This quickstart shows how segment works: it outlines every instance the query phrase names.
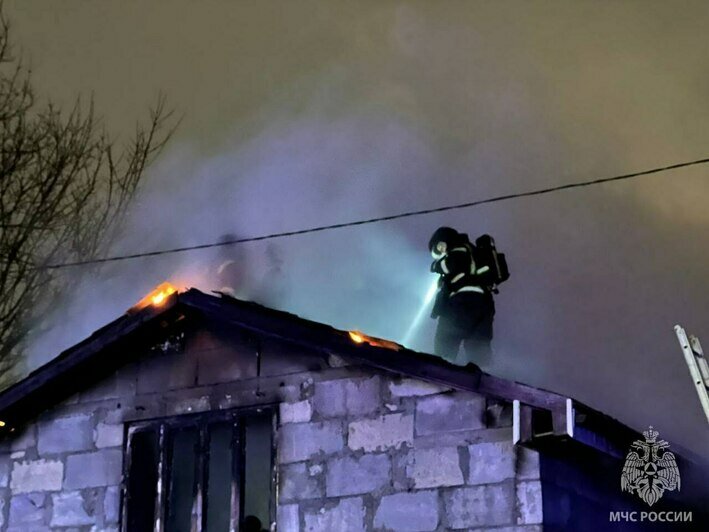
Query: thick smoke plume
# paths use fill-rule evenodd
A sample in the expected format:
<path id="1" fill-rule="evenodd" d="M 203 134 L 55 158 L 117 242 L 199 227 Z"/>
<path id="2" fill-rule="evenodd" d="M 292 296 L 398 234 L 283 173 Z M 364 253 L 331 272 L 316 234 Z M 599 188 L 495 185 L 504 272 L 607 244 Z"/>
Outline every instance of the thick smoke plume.
<path id="1" fill-rule="evenodd" d="M 203 13 L 194 16 L 194 33 L 224 40 L 206 47 L 198 40 L 174 45 L 211 50 L 203 79 L 219 88 L 194 90 L 201 102 L 187 109 L 186 129 L 153 170 L 114 254 L 214 242 L 227 235 L 252 236 L 454 203 L 584 179 L 614 175 L 706 156 L 709 82 L 705 66 L 707 5 L 687 3 L 681 13 L 663 3 L 559 3 L 553 11 L 536 4 L 435 3 L 431 4 L 359 4 L 357 9 L 320 6 L 315 22 L 300 8 L 269 19 L 273 35 L 286 35 L 274 52 L 264 36 L 213 27 L 221 22 Z M 508 255 L 512 276 L 497 299 L 494 373 L 570 395 L 639 429 L 652 424 L 666 437 L 704 454 L 709 447 L 709 434 L 671 327 L 677 322 L 709 341 L 707 168 L 695 168 L 624 183 L 313 235 L 115 264 L 84 277 L 74 300 L 57 313 L 59 327 L 35 344 L 30 364 L 37 365 L 123 312 L 153 286 L 166 279 L 205 290 L 222 288 L 226 274 L 238 295 L 340 327 L 401 341 L 429 284 L 427 240 L 434 228 L 448 224 L 475 236 L 488 231 Z M 244 54 L 243 65 L 229 35 L 249 35 L 263 56 L 257 68 Z M 430 352 L 434 324 L 427 319 L 409 347 Z M 319 47 L 287 28 L 309 28 Z M 181 79 L 175 90 L 179 93 L 198 82 Z"/>

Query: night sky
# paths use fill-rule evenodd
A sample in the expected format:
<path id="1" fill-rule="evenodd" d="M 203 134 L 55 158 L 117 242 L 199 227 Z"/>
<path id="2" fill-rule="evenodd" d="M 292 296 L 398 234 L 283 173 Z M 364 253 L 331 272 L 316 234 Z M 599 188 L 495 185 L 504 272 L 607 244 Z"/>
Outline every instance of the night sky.
<path id="1" fill-rule="evenodd" d="M 115 136 L 127 135 L 161 89 L 184 119 L 172 142 L 149 172 L 115 254 L 218 241 L 223 235 L 253 236 L 449 204 L 570 182 L 616 175 L 709 156 L 709 4 L 705 2 L 390 2 L 69 1 L 17 0 L 6 3 L 17 51 L 31 67 L 39 95 L 69 106 L 77 95 L 95 98 L 97 111 Z M 651 424 L 666 438 L 709 457 L 709 432 L 672 328 L 678 322 L 700 337 L 709 351 L 709 165 L 619 183 L 308 236 L 108 266 L 90 276 L 72 270 L 83 281 L 75 299 L 59 310 L 58 329 L 33 344 L 30 367 L 45 361 L 118 315 L 163 279 L 206 290 L 220 288 L 215 270 L 227 258 L 238 261 L 238 294 L 326 323 L 401 341 L 430 281 L 427 239 L 439 225 L 451 225 L 474 236 L 488 231 L 507 254 L 512 275 L 497 299 L 494 373 L 572 396 L 641 430 Z M 434 322 L 426 319 L 410 346 L 430 352 Z"/>

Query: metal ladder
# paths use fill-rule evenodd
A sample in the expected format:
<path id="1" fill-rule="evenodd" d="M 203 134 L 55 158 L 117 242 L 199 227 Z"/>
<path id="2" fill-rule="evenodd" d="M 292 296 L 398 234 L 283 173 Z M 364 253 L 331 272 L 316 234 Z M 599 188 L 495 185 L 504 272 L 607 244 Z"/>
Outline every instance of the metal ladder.
<path id="1" fill-rule="evenodd" d="M 676 325 L 674 329 L 684 355 L 685 361 L 689 369 L 691 377 L 698 393 L 700 402 L 709 423 L 709 366 L 703 352 L 698 337 L 691 335 L 688 337 L 685 331 L 680 325 Z"/>

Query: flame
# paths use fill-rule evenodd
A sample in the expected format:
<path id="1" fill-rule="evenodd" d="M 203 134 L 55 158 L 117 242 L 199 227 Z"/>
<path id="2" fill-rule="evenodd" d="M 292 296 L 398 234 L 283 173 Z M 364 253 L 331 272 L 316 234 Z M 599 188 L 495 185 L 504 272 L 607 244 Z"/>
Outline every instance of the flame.
<path id="1" fill-rule="evenodd" d="M 143 298 L 135 305 L 128 310 L 128 313 L 135 313 L 149 306 L 159 307 L 165 304 L 171 295 L 177 293 L 177 288 L 169 282 L 165 282 L 159 285 Z"/>
<path id="2" fill-rule="evenodd" d="M 169 296 L 176 292 L 176 290 L 173 286 L 168 283 L 163 283 L 167 286 L 156 293 L 153 292 L 151 299 L 151 303 L 156 306 L 161 306 L 166 300 Z"/>
<path id="3" fill-rule="evenodd" d="M 355 331 L 349 331 L 349 335 L 352 340 L 357 343 L 363 343 L 365 340 L 363 336 L 359 333 Z"/>
<path id="4" fill-rule="evenodd" d="M 359 331 L 348 331 L 350 338 L 356 343 L 366 343 L 372 346 L 395 350 L 400 350 L 404 347 L 394 342 L 387 340 L 370 336 L 367 335 Z"/>

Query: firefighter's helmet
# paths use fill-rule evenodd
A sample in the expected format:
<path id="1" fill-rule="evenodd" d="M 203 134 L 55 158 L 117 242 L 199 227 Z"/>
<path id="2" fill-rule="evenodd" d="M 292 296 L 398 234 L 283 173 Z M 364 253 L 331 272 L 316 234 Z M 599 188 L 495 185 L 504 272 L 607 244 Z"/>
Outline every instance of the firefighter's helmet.
<path id="1" fill-rule="evenodd" d="M 450 249 L 456 245 L 460 241 L 463 236 L 454 229 L 449 227 L 444 226 L 437 229 L 433 234 L 429 242 L 429 250 L 434 257 L 440 256 L 440 253 L 437 249 L 437 245 L 441 242 L 445 243 L 447 248 Z"/>

